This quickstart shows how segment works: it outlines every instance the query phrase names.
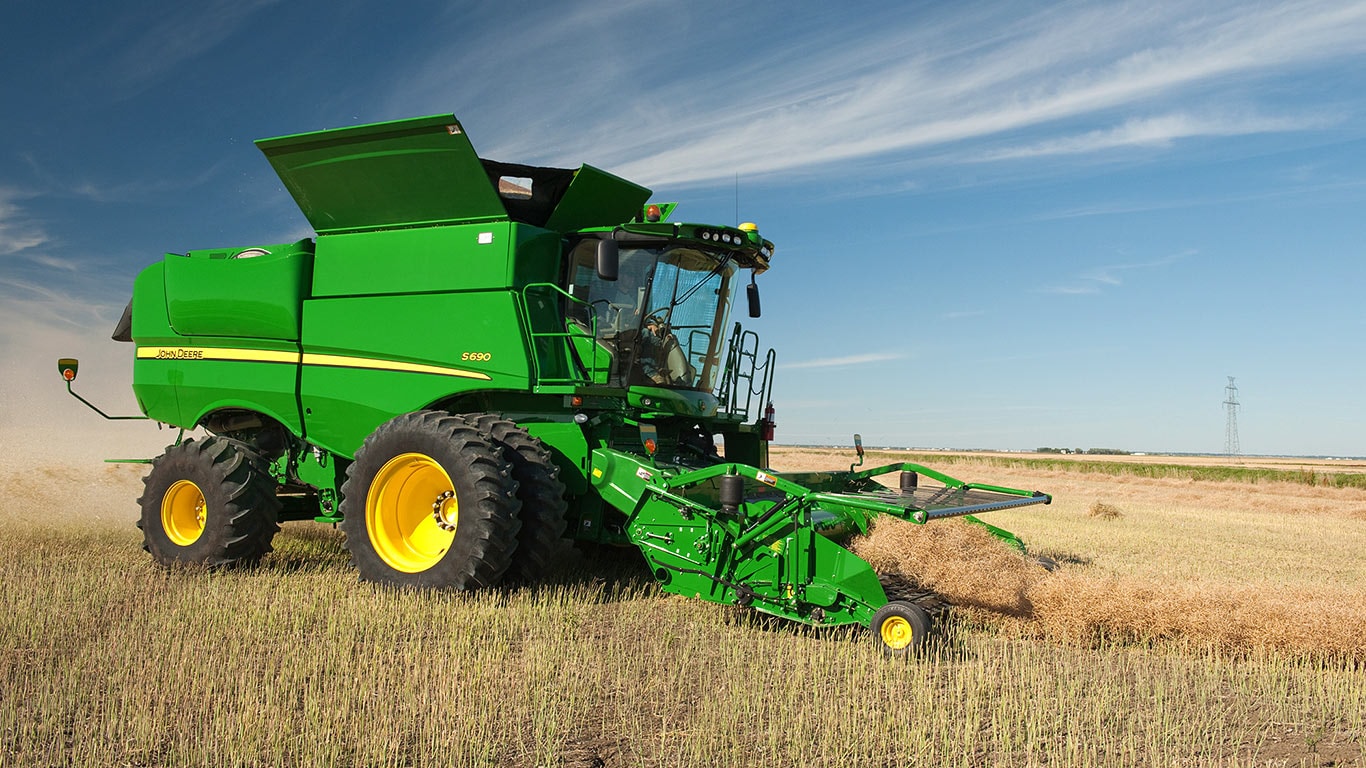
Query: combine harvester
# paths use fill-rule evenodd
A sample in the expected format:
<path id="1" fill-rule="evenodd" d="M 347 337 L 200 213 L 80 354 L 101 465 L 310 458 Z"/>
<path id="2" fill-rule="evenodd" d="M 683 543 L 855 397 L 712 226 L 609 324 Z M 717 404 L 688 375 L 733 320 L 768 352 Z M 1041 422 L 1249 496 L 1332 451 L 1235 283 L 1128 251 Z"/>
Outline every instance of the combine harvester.
<path id="1" fill-rule="evenodd" d="M 760 315 L 756 276 L 769 268 L 775 248 L 749 223 L 737 227 L 670 222 L 671 203 L 647 204 L 650 190 L 587 165 L 571 171 L 481 160 L 454 116 L 442 115 L 260 140 L 258 144 L 318 235 L 298 242 L 169 254 L 141 272 L 114 339 L 136 344 L 133 389 L 146 418 L 209 436 L 178 440 L 152 463 L 140 502 L 145 548 L 159 564 L 249 565 L 269 551 L 280 521 L 340 523 L 361 579 L 401 587 L 472 589 L 543 576 L 569 541 L 638 548 L 662 590 L 823 626 L 868 625 L 890 653 L 903 653 L 925 641 L 933 595 L 889 594 L 870 565 L 841 544 L 883 514 L 914 522 L 1050 502 L 1046 494 L 961 482 L 919 465 L 895 464 L 874 469 L 841 471 L 780 474 L 768 469 L 774 353 L 761 354 L 757 334 L 727 325 L 731 302 L 745 276 L 749 316 Z M 77 361 L 63 359 L 58 365 L 71 390 Z M 897 490 L 875 479 L 899 471 Z M 987 526 L 1008 543 L 1021 546 L 1011 534 Z"/>

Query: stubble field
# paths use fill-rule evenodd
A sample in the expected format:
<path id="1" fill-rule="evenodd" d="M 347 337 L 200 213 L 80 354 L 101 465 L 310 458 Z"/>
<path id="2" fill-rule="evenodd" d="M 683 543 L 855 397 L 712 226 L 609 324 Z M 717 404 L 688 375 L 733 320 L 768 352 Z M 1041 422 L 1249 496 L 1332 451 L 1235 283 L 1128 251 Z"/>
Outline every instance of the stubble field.
<path id="1" fill-rule="evenodd" d="M 553 584 L 475 594 L 412 594 L 358 584 L 338 532 L 317 524 L 287 524 L 262 567 L 242 572 L 164 571 L 147 561 L 134 525 L 141 468 L 6 455 L 0 466 L 0 766 L 382 766 L 1047 765 L 1366 765 L 1366 488 L 1337 478 L 1363 469 L 1340 462 L 1201 475 L 1199 463 L 1152 457 L 1134 463 L 938 455 L 913 458 L 963 479 L 1050 491 L 1055 504 L 988 516 L 1061 565 L 1053 574 L 1009 556 L 956 522 L 882 527 L 857 547 L 880 567 L 910 571 L 962 606 L 929 653 L 906 661 L 888 661 L 863 630 L 816 631 L 658 592 L 632 563 L 577 563 Z M 849 457 L 810 449 L 786 449 L 773 456 L 779 470 L 848 466 Z M 904 458 L 873 454 L 870 464 Z"/>

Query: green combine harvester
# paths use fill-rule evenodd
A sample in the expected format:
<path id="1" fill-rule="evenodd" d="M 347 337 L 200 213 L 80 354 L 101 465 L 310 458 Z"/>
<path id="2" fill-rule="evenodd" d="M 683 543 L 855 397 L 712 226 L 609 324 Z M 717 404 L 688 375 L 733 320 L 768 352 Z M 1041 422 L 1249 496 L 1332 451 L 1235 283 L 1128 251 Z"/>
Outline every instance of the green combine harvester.
<path id="1" fill-rule="evenodd" d="M 914 522 L 1047 503 L 1046 494 L 962 482 L 915 464 L 781 475 L 769 468 L 774 352 L 761 353 L 757 335 L 727 321 L 744 278 L 749 315 L 760 315 L 756 277 L 770 267 L 775 247 L 750 224 L 732 226 L 670 222 L 673 203 L 649 204 L 650 190 L 587 165 L 571 171 L 479 159 L 455 116 L 441 115 L 261 140 L 257 143 L 316 232 L 316 240 L 170 254 L 142 271 L 113 338 L 135 344 L 134 391 L 145 417 L 208 436 L 179 440 L 153 461 L 140 502 L 145 548 L 158 563 L 228 566 L 259 561 L 284 520 L 340 523 L 361 579 L 399 587 L 477 589 L 548 574 L 569 544 L 637 548 L 663 590 L 821 626 L 863 624 L 894 654 L 924 642 L 936 599 L 910 585 L 885 586 L 869 564 L 842 545 L 882 514 Z M 58 363 L 70 391 L 77 363 Z M 897 488 L 876 481 L 899 472 Z M 987 526 L 1010 545 L 1019 540 Z"/>

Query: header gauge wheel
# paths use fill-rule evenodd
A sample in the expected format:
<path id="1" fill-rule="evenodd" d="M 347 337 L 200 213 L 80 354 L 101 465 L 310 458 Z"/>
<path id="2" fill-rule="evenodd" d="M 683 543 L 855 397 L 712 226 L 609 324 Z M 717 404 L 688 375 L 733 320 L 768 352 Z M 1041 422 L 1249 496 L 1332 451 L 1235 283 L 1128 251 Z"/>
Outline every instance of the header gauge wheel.
<path id="1" fill-rule="evenodd" d="M 892 601 L 877 611 L 869 626 L 887 654 L 897 656 L 903 656 L 922 648 L 927 640 L 931 624 L 928 614 L 920 606 L 904 601 Z"/>

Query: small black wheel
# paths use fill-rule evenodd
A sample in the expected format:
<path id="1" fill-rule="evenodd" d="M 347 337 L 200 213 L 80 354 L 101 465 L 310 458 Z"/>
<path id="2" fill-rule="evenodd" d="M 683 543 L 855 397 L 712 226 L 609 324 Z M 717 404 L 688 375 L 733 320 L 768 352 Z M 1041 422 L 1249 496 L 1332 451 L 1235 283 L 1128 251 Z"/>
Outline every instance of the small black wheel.
<path id="1" fill-rule="evenodd" d="M 893 601 L 884 606 L 876 612 L 870 624 L 870 629 L 875 633 L 883 648 L 889 655 L 902 656 L 923 647 L 927 640 L 931 624 L 929 616 L 924 609 L 913 603 L 902 601 Z"/>
<path id="2" fill-rule="evenodd" d="M 490 414 L 468 414 L 461 417 L 501 448 L 518 484 L 517 496 L 521 503 L 520 519 L 521 525 L 511 563 L 505 576 L 505 580 L 530 581 L 542 579 L 552 574 L 568 549 L 568 543 L 563 537 L 566 526 L 567 504 L 564 485 L 559 479 L 559 468 L 542 442 L 512 421 Z"/>
<path id="3" fill-rule="evenodd" d="M 225 438 L 213 436 L 199 440 L 189 439 L 173 447 L 155 461 L 144 481 L 144 493 L 139 499 L 142 514 L 138 524 L 144 535 L 144 548 L 160 565 L 197 564 L 218 568 L 254 564 L 271 549 L 271 542 L 278 529 L 280 503 L 264 460 L 241 443 Z"/>
<path id="4" fill-rule="evenodd" d="M 349 468 L 342 489 L 342 529 L 361 579 L 400 587 L 474 589 L 497 585 L 509 567 L 520 527 L 517 485 L 501 449 L 464 420 L 442 411 L 419 411 L 398 416 L 379 426 L 364 442 Z"/>

